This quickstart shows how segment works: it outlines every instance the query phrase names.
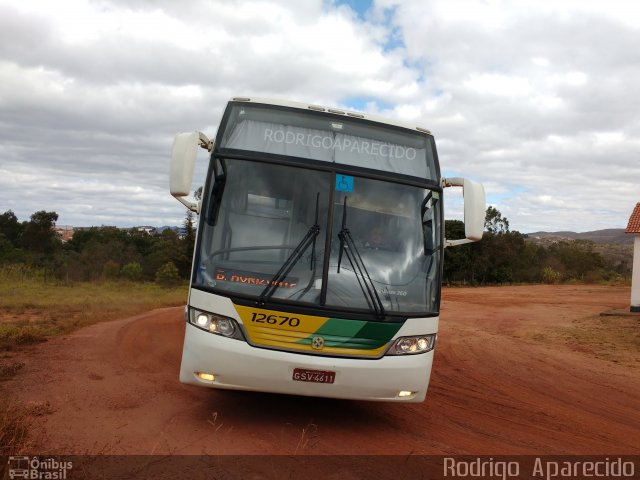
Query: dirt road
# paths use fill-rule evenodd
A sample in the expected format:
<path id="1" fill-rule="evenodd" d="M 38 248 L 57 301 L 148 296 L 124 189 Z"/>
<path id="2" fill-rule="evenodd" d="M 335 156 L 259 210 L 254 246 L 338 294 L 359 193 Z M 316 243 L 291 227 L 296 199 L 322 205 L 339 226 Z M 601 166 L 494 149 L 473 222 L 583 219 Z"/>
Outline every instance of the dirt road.
<path id="1" fill-rule="evenodd" d="M 18 402 L 30 403 L 37 414 L 31 418 L 29 445 L 24 453 L 45 454 L 414 454 L 640 454 L 640 352 L 629 351 L 625 361 L 609 359 L 570 335 L 599 322 L 599 312 L 628 305 L 628 287 L 559 286 L 512 287 L 444 290 L 439 340 L 429 392 L 425 404 L 406 405 L 345 401 L 205 389 L 179 384 L 178 375 L 184 328 L 181 308 L 158 310 L 132 318 L 95 325 L 37 346 L 19 354 L 26 364 L 20 373 L 0 387 Z"/>

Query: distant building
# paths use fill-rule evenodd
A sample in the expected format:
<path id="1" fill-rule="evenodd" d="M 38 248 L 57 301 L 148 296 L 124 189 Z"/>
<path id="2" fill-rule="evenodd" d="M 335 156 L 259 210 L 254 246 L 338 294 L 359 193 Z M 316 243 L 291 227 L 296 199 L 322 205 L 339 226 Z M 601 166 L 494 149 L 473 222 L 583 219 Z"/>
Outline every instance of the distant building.
<path id="1" fill-rule="evenodd" d="M 74 227 L 66 225 L 55 225 L 54 229 L 56 233 L 63 243 L 70 241 L 73 237 L 74 231 Z"/>
<path id="2" fill-rule="evenodd" d="M 145 232 L 150 235 L 154 235 L 158 232 L 156 232 L 156 228 L 151 226 L 136 226 L 138 227 L 134 227 L 134 229 L 140 232 Z"/>
<path id="3" fill-rule="evenodd" d="M 633 263 L 632 270 L 631 302 L 630 309 L 631 312 L 640 312 L 640 203 L 637 203 L 629 220 L 625 233 L 635 235 Z"/>

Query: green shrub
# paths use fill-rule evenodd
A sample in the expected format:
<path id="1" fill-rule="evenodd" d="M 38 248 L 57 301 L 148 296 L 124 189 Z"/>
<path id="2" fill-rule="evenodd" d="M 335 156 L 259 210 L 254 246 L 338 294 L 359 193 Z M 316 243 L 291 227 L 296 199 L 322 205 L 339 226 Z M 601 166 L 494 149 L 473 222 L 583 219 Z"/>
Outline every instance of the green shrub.
<path id="1" fill-rule="evenodd" d="M 141 265 L 137 262 L 132 262 L 123 266 L 120 273 L 123 278 L 132 281 L 139 281 L 142 277 L 143 272 Z"/>
<path id="2" fill-rule="evenodd" d="M 158 269 L 155 276 L 155 280 L 157 284 L 166 287 L 172 286 L 176 285 L 180 283 L 180 277 L 179 272 L 177 268 L 173 262 L 167 262 Z"/>
<path id="3" fill-rule="evenodd" d="M 557 271 L 550 267 L 545 267 L 543 271 L 543 279 L 544 283 L 551 284 L 558 284 L 561 278 L 561 274 Z"/>

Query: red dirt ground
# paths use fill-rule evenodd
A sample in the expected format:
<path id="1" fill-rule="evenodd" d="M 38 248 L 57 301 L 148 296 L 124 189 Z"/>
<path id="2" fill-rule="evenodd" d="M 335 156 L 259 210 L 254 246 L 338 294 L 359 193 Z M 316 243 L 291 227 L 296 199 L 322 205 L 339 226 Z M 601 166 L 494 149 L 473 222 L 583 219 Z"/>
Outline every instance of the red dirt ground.
<path id="1" fill-rule="evenodd" d="M 580 286 L 522 286 L 444 290 L 439 338 L 427 400 L 421 404 L 392 404 L 333 400 L 246 392 L 221 391 L 179 384 L 178 375 L 184 328 L 182 308 L 161 309 L 131 318 L 94 325 L 21 352 L 14 358 L 27 364 L 13 379 L 3 382 L 0 388 L 20 403 L 31 404 L 39 415 L 31 418 L 26 454 L 346 454 L 350 455 L 409 454 L 640 454 L 640 362 L 618 363 L 598 357 L 588 348 L 564 339 L 557 331 L 610 309 L 628 306 L 628 287 Z"/>

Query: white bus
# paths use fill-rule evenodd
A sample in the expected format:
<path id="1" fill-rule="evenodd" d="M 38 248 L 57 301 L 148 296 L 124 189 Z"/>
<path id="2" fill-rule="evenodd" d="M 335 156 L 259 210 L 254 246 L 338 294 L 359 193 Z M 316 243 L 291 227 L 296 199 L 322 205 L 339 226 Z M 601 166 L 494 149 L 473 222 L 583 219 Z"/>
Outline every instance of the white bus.
<path id="1" fill-rule="evenodd" d="M 182 383 L 220 388 L 351 399 L 409 402 L 423 402 L 427 391 L 438 330 L 443 247 L 481 239 L 486 208 L 483 186 L 462 178 L 442 179 L 433 137 L 428 130 L 364 114 L 306 104 L 249 98 L 233 98 L 226 107 L 214 143 L 200 132 L 177 134 L 171 151 L 171 194 L 200 216 L 186 314 L 186 328 L 180 375 Z M 466 239 L 447 241 L 443 235 L 442 188 L 452 184 L 464 187 Z M 211 153 L 201 201 L 196 204 L 184 198 L 189 195 L 198 145 Z"/>

